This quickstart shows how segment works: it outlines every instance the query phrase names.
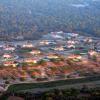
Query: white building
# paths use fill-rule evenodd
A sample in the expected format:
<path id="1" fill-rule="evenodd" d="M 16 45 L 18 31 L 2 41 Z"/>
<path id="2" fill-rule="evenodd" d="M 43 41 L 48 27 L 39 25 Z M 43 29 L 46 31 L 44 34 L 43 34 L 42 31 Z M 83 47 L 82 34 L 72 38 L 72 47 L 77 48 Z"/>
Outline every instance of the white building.
<path id="1" fill-rule="evenodd" d="M 25 48 L 30 48 L 34 47 L 32 43 L 25 43 L 27 44 L 23 44 L 22 47 Z"/>
<path id="2" fill-rule="evenodd" d="M 42 52 L 39 50 L 32 50 L 30 53 L 34 55 L 40 54 Z"/>

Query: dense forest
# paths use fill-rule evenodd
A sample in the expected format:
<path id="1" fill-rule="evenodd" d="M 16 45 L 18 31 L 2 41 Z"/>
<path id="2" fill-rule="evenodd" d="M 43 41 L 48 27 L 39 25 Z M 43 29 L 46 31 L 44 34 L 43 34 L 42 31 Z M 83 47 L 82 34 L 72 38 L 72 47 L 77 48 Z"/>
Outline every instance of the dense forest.
<path id="1" fill-rule="evenodd" d="M 95 36 L 100 36 L 100 0 L 0 0 L 0 40 L 11 39 L 12 39 L 19 36 L 22 37 L 24 37 L 24 39 L 37 39 L 51 31 L 59 31 L 61 30 L 65 32 L 77 32 L 84 35 L 85 34 L 89 34 Z"/>

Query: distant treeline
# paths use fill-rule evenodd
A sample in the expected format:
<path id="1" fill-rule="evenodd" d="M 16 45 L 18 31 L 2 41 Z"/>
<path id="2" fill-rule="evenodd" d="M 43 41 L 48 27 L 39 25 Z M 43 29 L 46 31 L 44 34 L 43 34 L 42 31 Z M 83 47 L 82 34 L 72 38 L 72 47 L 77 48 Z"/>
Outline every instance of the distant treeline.
<path id="1" fill-rule="evenodd" d="M 9 39 L 14 38 L 18 36 L 23 36 L 25 40 L 26 39 L 37 39 L 41 37 L 43 35 L 49 33 L 47 32 L 55 31 L 59 31 L 61 30 L 67 32 L 78 32 L 81 34 L 91 34 L 95 36 L 100 36 L 100 1 L 85 0 L 19 0 L 4 0 L 0 1 L 0 39 Z M 89 5 L 85 7 L 75 7 L 71 5 L 74 4 L 78 4 L 80 3 L 84 5 Z"/>

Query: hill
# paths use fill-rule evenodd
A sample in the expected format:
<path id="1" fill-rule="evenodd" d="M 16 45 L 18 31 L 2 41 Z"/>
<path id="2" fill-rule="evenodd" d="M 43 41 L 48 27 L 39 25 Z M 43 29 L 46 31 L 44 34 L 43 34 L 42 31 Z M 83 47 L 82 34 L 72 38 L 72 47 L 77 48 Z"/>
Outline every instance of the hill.
<path id="1" fill-rule="evenodd" d="M 49 32 L 54 31 L 59 31 L 61 30 L 67 32 L 78 32 L 81 34 L 87 34 L 95 36 L 100 36 L 100 10 L 99 12 L 100 6 L 100 1 L 98 0 L 0 0 L 0 39 L 3 40 L 14 38 L 18 36 L 24 37 L 24 39 L 37 39 L 41 37 L 43 35 Z"/>

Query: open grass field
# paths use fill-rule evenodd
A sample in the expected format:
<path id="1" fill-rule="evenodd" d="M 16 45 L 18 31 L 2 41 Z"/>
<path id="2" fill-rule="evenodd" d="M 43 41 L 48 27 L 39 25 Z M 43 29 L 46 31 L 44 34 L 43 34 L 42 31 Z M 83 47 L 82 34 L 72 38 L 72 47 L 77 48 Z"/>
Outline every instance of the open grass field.
<path id="1" fill-rule="evenodd" d="M 84 50 L 77 50 L 73 53 L 80 54 L 85 54 L 89 51 L 86 49 L 82 49 Z"/>
<path id="2" fill-rule="evenodd" d="M 73 79 L 71 79 L 62 80 L 47 82 L 43 82 L 33 83 L 29 83 L 17 84 L 11 85 L 9 86 L 7 91 L 11 91 L 12 93 L 12 91 L 17 92 L 24 90 L 26 90 L 39 88 L 43 89 L 41 88 L 54 88 L 52 87 L 67 85 L 81 83 L 85 83 L 89 82 L 96 81 L 100 80 L 100 75 L 96 76 L 83 78 Z"/>

